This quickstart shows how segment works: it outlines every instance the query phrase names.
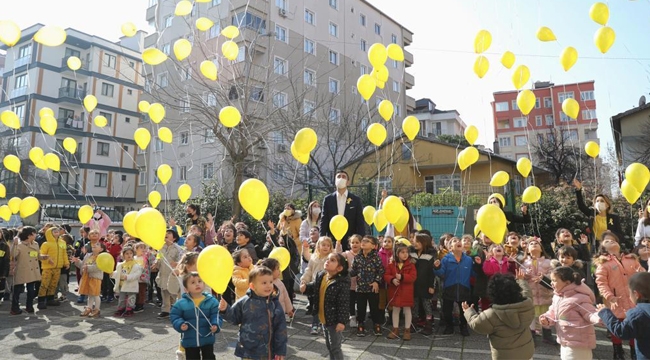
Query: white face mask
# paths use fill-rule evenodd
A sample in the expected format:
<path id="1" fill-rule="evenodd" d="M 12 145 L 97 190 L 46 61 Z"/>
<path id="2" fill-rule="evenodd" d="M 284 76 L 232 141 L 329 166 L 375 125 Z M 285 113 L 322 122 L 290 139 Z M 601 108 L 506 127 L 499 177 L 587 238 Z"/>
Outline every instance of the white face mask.
<path id="1" fill-rule="evenodd" d="M 282 214 L 283 216 L 288 217 L 292 215 L 293 211 L 291 210 L 284 210 Z"/>
<path id="2" fill-rule="evenodd" d="M 607 209 L 607 204 L 603 202 L 598 202 L 600 203 L 596 203 L 596 209 L 601 213 L 605 212 Z"/>
<path id="3" fill-rule="evenodd" d="M 337 178 L 335 182 L 337 189 L 345 189 L 347 186 L 347 180 L 342 178 Z"/>
<path id="4" fill-rule="evenodd" d="M 318 216 L 321 212 L 321 208 L 312 208 L 312 214 L 316 216 Z"/>

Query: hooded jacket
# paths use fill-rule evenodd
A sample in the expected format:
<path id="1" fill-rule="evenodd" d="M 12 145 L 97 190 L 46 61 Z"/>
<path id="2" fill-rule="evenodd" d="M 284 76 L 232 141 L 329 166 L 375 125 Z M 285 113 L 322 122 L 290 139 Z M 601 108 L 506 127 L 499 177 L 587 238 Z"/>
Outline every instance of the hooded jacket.
<path id="1" fill-rule="evenodd" d="M 551 288 L 546 286 L 551 284 L 545 280 L 537 282 L 533 281 L 533 278 L 540 276 L 545 277 L 543 276 L 549 277 L 551 271 L 550 260 L 546 259 L 542 256 L 536 260 L 537 266 L 533 266 L 535 261 L 530 256 L 526 258 L 523 264 L 526 271 L 526 279 L 530 287 L 534 304 L 537 305 L 548 305 L 552 304 L 553 292 Z"/>
<path id="2" fill-rule="evenodd" d="M 494 304 L 488 309 L 477 314 L 474 308 L 469 308 L 463 313 L 470 327 L 477 333 L 488 335 L 493 359 L 531 359 L 535 351 L 535 345 L 529 327 L 535 316 L 534 307 L 527 281 L 517 280 L 525 300 L 517 303 L 502 305 Z"/>
<path id="3" fill-rule="evenodd" d="M 325 326 L 335 326 L 340 323 L 345 325 L 348 321 L 349 313 L 350 292 L 349 288 L 350 278 L 339 273 L 333 278 L 331 283 L 326 287 L 324 302 Z M 307 284 L 307 288 L 306 293 L 310 295 L 314 295 L 312 298 L 314 302 L 314 309 L 317 311 L 320 307 L 320 298 L 318 293 L 323 280 L 328 273 L 323 270 L 318 273 L 314 281 Z"/>
<path id="4" fill-rule="evenodd" d="M 204 298 L 197 308 L 193 300 L 189 294 L 185 293 L 171 308 L 170 317 L 171 323 L 175 330 L 181 333 L 181 343 L 184 348 L 193 348 L 213 344 L 215 340 L 215 336 L 210 327 L 216 324 L 218 333 L 222 326 L 222 319 L 219 315 L 219 301 L 206 291 L 203 294 Z M 180 329 L 183 324 L 187 324 L 188 328 L 185 332 Z"/>
<path id="5" fill-rule="evenodd" d="M 647 341 L 650 333 L 650 303 L 638 303 L 634 309 L 628 310 L 626 320 L 620 321 L 610 309 L 605 309 L 601 310 L 598 315 L 611 333 L 615 336 L 624 340 L 636 339 L 635 343 L 637 359 L 640 360 L 650 359 L 650 341 Z"/>
<path id="6" fill-rule="evenodd" d="M 501 263 L 494 257 L 492 257 L 485 261 L 482 266 L 483 271 L 488 278 L 491 277 L 497 273 L 510 273 L 514 274 L 516 269 L 516 265 L 513 261 L 509 261 L 508 256 L 503 256 Z"/>
<path id="7" fill-rule="evenodd" d="M 414 286 L 417 276 L 417 271 L 415 265 L 408 259 L 402 264 L 401 270 L 396 263 L 392 261 L 387 265 L 385 274 L 384 275 L 384 280 L 388 285 L 387 301 L 389 306 L 400 307 L 410 307 L 414 306 Z M 401 274 L 401 280 L 399 280 L 399 286 L 395 286 L 393 282 L 397 274 Z"/>
<path id="8" fill-rule="evenodd" d="M 126 273 L 126 269 L 122 270 L 126 262 L 122 262 L 118 263 L 112 277 L 115 281 L 114 290 L 117 293 L 138 293 L 139 289 L 138 281 L 142 273 L 142 267 L 134 260 L 132 260 L 132 267 L 129 273 Z M 121 274 L 127 275 L 125 280 L 121 280 Z"/>
<path id="9" fill-rule="evenodd" d="M 443 279 L 443 299 L 458 301 L 458 302 L 471 300 L 471 291 L 470 278 L 475 275 L 474 268 L 474 260 L 462 252 L 460 261 L 457 261 L 453 253 L 449 252 L 440 262 L 440 266 L 434 270 L 436 275 Z"/>
<path id="10" fill-rule="evenodd" d="M 287 332 L 284 311 L 278 300 L 277 291 L 267 297 L 260 297 L 250 288 L 244 297 L 221 313 L 227 321 L 239 327 L 238 342 L 235 349 L 235 356 L 242 358 L 261 359 L 272 359 L 275 355 L 286 356 L 287 340 Z"/>
<path id="11" fill-rule="evenodd" d="M 252 263 L 249 268 L 242 267 L 237 265 L 234 266 L 232 277 L 232 282 L 235 288 L 236 300 L 244 296 L 249 288 L 249 275 L 250 271 L 255 267 Z"/>
<path id="12" fill-rule="evenodd" d="M 605 304 L 610 308 L 617 318 L 621 319 L 625 318 L 625 314 L 628 310 L 633 309 L 635 305 L 629 295 L 628 279 L 635 273 L 645 271 L 638 261 L 634 254 L 622 255 L 620 262 L 615 256 L 609 255 L 602 255 L 596 258 L 593 262 L 597 265 L 596 274 L 596 284 Z M 616 306 L 612 307 L 611 301 L 616 297 Z"/>
<path id="13" fill-rule="evenodd" d="M 67 245 L 65 241 L 54 237 L 52 232 L 55 228 L 49 228 L 45 234 L 46 242 L 44 242 L 40 249 L 41 255 L 49 255 L 48 259 L 42 261 L 41 266 L 43 270 L 50 269 L 60 269 L 64 267 L 69 267 L 70 265 L 69 259 L 67 253 Z"/>
<path id="14" fill-rule="evenodd" d="M 302 222 L 302 214 L 300 210 L 295 210 L 293 214 L 287 218 L 284 226 L 281 230 L 281 234 L 285 239 L 289 237 L 293 240 L 296 247 L 301 253 L 302 245 L 300 237 L 300 230 Z"/>

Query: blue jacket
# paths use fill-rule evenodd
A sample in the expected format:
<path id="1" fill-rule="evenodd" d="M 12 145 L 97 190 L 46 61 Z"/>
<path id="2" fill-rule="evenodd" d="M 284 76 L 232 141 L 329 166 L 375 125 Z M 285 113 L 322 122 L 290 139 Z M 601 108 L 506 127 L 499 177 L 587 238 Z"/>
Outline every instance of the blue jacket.
<path id="1" fill-rule="evenodd" d="M 650 359 L 650 303 L 638 303 L 635 308 L 628 310 L 626 314 L 626 318 L 622 321 L 616 318 L 612 311 L 608 309 L 601 310 L 598 314 L 601 319 L 611 333 L 615 336 L 624 340 L 635 339 L 636 355 L 638 360 L 645 360 Z"/>
<path id="2" fill-rule="evenodd" d="M 210 328 L 214 325 L 218 326 L 217 333 L 221 330 L 222 320 L 219 316 L 219 301 L 210 294 L 204 291 L 205 299 L 196 307 L 190 295 L 186 293 L 172 306 L 170 314 L 170 320 L 175 330 L 181 333 L 181 344 L 186 348 L 191 348 L 200 347 L 215 343 L 215 337 Z M 183 324 L 187 324 L 188 328 L 185 332 L 180 329 Z"/>
<path id="3" fill-rule="evenodd" d="M 459 302 L 471 300 L 471 291 L 470 278 L 475 275 L 472 258 L 463 253 L 459 263 L 451 252 L 443 257 L 438 268 L 434 268 L 435 274 L 444 279 L 443 288 L 443 299 L 458 301 Z"/>
<path id="4" fill-rule="evenodd" d="M 278 300 L 277 290 L 268 297 L 260 297 L 250 288 L 244 297 L 240 298 L 234 305 L 228 307 L 223 314 L 225 319 L 232 324 L 240 326 L 237 345 L 235 351 L 235 356 L 242 358 L 261 359 L 272 359 L 275 355 L 286 356 L 287 342 L 287 332 L 284 311 Z"/>

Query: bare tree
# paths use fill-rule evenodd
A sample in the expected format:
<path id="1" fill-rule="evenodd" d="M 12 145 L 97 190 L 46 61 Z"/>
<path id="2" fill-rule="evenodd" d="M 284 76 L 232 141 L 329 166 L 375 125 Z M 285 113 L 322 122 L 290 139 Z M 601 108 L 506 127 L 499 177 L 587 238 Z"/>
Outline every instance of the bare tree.
<path id="1" fill-rule="evenodd" d="M 630 146 L 630 152 L 633 158 L 634 162 L 639 162 L 643 164 L 650 164 L 650 120 L 646 120 L 641 126 L 641 130 L 639 135 L 638 140 L 634 145 Z"/>
<path id="2" fill-rule="evenodd" d="M 569 132 L 564 132 L 557 129 L 551 129 L 546 134 L 540 133 L 536 141 L 533 146 L 533 154 L 537 161 L 537 165 L 545 169 L 551 173 L 553 180 L 556 185 L 565 180 L 568 184 L 577 175 L 581 166 L 581 162 L 587 158 L 581 158 L 581 148 L 578 141 L 570 138 Z"/>

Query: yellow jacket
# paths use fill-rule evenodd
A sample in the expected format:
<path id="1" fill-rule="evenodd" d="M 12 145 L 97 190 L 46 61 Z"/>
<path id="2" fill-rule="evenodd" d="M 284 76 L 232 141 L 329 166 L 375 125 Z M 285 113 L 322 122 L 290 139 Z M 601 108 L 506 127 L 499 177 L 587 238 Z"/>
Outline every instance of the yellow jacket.
<path id="1" fill-rule="evenodd" d="M 249 273 L 255 266 L 251 264 L 250 268 L 246 268 L 235 265 L 232 277 L 232 281 L 235 288 L 236 301 L 237 300 L 245 295 L 249 288 Z"/>
<path id="2" fill-rule="evenodd" d="M 43 270 L 48 269 L 59 269 L 70 266 L 70 264 L 67 253 L 67 246 L 66 241 L 55 238 L 52 233 L 53 229 L 52 227 L 45 232 L 46 242 L 40 247 L 40 255 L 49 255 L 49 258 L 41 261 L 41 267 Z"/>

